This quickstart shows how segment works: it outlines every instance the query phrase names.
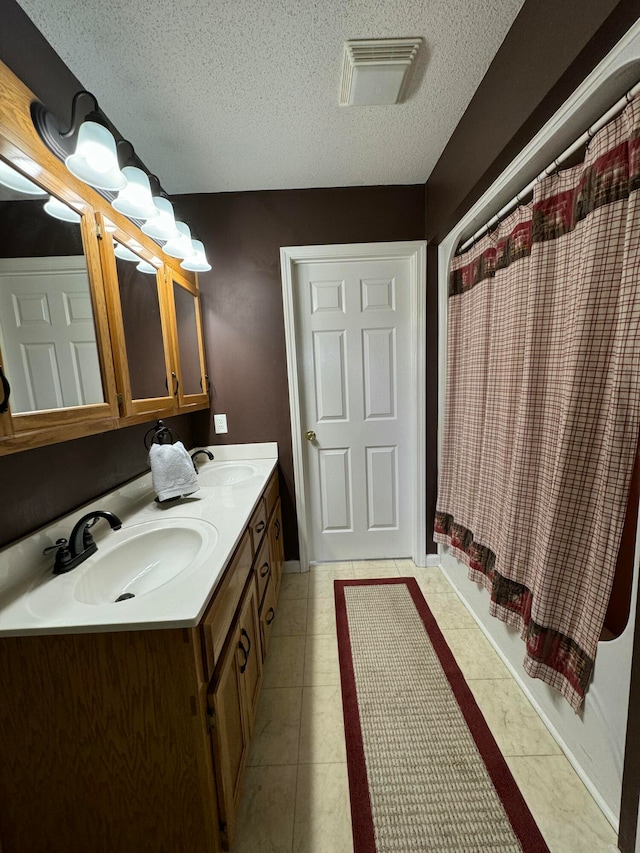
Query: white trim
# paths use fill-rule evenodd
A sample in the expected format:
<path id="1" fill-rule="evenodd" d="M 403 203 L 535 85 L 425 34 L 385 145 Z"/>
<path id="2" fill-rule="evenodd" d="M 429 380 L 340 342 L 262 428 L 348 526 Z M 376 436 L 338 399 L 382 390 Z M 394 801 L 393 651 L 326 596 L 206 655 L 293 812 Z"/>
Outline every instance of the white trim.
<path id="1" fill-rule="evenodd" d="M 300 573 L 301 569 L 300 560 L 290 560 L 288 561 L 284 561 L 283 566 L 283 573 L 287 574 L 292 573 Z"/>
<path id="2" fill-rule="evenodd" d="M 293 290 L 294 268 L 297 263 L 363 260 L 384 260 L 406 258 L 410 261 L 411 277 L 411 351 L 413 355 L 411 370 L 412 398 L 412 457 L 414 461 L 412 481 L 412 558 L 418 567 L 425 565 L 426 542 L 426 329 L 426 241 L 398 242 L 319 246 L 283 247 L 280 251 L 287 364 L 290 407 L 293 459 L 301 570 L 306 571 L 309 566 L 307 516 L 299 387 Z"/>
<path id="3" fill-rule="evenodd" d="M 426 560 L 425 565 L 428 567 L 441 567 L 441 562 L 439 554 L 426 554 Z"/>

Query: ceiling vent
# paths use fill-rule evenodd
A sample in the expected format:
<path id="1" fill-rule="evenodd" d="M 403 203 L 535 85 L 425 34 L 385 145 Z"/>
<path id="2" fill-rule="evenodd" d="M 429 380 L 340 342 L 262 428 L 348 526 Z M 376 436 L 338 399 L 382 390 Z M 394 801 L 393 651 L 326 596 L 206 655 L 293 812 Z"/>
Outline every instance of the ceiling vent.
<path id="1" fill-rule="evenodd" d="M 345 42 L 342 78 L 340 94 L 340 105 L 371 105 L 394 104 L 398 102 L 410 66 L 422 41 L 421 38 L 396 39 L 353 40 Z"/>

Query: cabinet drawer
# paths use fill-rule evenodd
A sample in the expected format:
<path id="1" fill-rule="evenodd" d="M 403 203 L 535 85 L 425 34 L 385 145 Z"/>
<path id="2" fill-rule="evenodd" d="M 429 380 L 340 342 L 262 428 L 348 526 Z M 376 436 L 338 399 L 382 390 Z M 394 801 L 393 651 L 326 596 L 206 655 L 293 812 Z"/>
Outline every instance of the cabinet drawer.
<path id="1" fill-rule="evenodd" d="M 253 552 L 254 556 L 257 552 L 265 532 L 267 519 L 264 498 L 261 498 L 253 514 L 249 523 L 249 529 L 251 533 Z"/>
<path id="2" fill-rule="evenodd" d="M 262 601 L 267 584 L 272 573 L 271 568 L 271 562 L 269 550 L 269 539 L 265 536 L 260 547 L 254 564 L 257 582 L 258 594 L 258 604 Z"/>
<path id="3" fill-rule="evenodd" d="M 249 531 L 245 531 L 238 547 L 200 623 L 204 662 L 204 673 L 207 680 L 211 678 L 228 634 L 244 588 L 251 571 L 252 561 L 251 541 Z"/>
<path id="4" fill-rule="evenodd" d="M 267 586 L 265 597 L 260 612 L 260 626 L 262 645 L 263 661 L 266 657 L 271 633 L 272 624 L 276 615 L 277 597 L 276 584 L 272 578 Z"/>
<path id="5" fill-rule="evenodd" d="M 279 489 L 278 470 L 276 469 L 273 473 L 266 487 L 264 496 L 266 507 L 266 513 L 267 519 L 269 519 L 276 505 L 279 495 Z"/>

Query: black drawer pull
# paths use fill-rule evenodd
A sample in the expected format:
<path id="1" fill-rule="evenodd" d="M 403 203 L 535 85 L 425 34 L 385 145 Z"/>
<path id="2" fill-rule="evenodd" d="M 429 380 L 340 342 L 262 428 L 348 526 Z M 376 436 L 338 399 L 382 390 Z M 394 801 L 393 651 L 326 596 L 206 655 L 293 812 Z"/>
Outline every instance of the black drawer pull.
<path id="1" fill-rule="evenodd" d="M 270 564 L 266 561 L 262 566 L 260 570 L 260 577 L 262 578 L 266 577 L 269 573 L 270 569 Z"/>
<path id="2" fill-rule="evenodd" d="M 257 533 L 261 533 L 264 530 L 265 526 L 265 522 L 262 520 L 257 524 L 255 529 Z"/>
<path id="3" fill-rule="evenodd" d="M 248 653 L 243 644 L 239 640 L 238 645 L 239 649 L 243 652 L 244 656 L 244 660 L 240 667 L 240 672 L 242 675 L 245 671 L 248 663 Z"/>
<path id="4" fill-rule="evenodd" d="M 270 607 L 266 615 L 265 621 L 267 625 L 271 624 L 275 616 L 275 612 L 273 607 Z"/>
<path id="5" fill-rule="evenodd" d="M 279 519 L 276 519 L 275 523 L 275 527 L 276 533 L 275 538 L 276 542 L 280 537 L 281 531 L 281 525 Z"/>
<path id="6" fill-rule="evenodd" d="M 248 634 L 244 628 L 241 631 L 241 635 L 245 637 L 246 637 L 248 644 L 248 648 L 246 649 L 246 653 L 247 657 L 248 657 L 251 650 L 251 640 Z"/>
<path id="7" fill-rule="evenodd" d="M 0 366 L 0 382 L 2 386 L 3 392 L 3 398 L 0 404 L 0 414 L 7 412 L 8 408 L 10 394 L 11 390 L 10 385 Z"/>

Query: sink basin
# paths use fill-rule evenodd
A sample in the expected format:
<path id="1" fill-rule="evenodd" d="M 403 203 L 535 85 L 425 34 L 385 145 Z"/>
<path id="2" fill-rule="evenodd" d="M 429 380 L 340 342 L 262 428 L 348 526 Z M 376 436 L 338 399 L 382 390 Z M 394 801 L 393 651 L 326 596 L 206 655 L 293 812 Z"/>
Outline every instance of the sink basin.
<path id="1" fill-rule="evenodd" d="M 154 521 L 133 525 L 105 538 L 100 545 L 97 553 L 75 570 L 76 578 L 73 594 L 77 601 L 87 604 L 101 604 L 117 602 L 121 606 L 129 599 L 146 594 L 171 581 L 187 569 L 195 569 L 215 546 L 218 536 L 214 526 L 199 519 L 176 519 L 170 523 Z"/>
<path id="2" fill-rule="evenodd" d="M 249 479 L 255 475 L 256 471 L 255 467 L 246 463 L 222 462 L 220 463 L 209 463 L 204 465 L 199 471 L 199 484 L 205 486 L 229 486 L 241 483 Z"/>

